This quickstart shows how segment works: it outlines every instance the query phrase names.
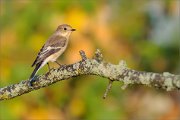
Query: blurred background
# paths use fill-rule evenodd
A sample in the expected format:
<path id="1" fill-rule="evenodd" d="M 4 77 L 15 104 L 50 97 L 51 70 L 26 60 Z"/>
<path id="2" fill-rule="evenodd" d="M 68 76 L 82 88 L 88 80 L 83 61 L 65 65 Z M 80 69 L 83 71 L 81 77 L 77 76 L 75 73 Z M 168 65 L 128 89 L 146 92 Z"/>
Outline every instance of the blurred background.
<path id="1" fill-rule="evenodd" d="M 79 50 L 84 50 L 90 59 L 97 48 L 101 49 L 105 60 L 117 65 L 121 59 L 126 61 L 129 67 L 135 70 L 157 72 L 159 73 L 167 71 L 176 74 L 180 73 L 180 0 L 140 0 L 136 1 L 130 0 L 101 0 L 97 1 L 93 0 L 40 0 L 0 0 L 0 87 L 6 86 L 12 84 L 28 79 L 32 71 L 31 65 L 41 47 L 52 33 L 56 30 L 57 26 L 66 22 L 78 30 L 72 34 L 68 48 L 64 54 L 59 58 L 59 62 L 63 64 L 69 64 L 74 63 L 80 60 Z M 67 119 L 84 119 L 91 120 L 96 119 L 117 120 L 138 120 L 142 119 L 155 120 L 178 120 L 180 117 L 180 91 L 168 92 L 139 85 L 130 86 L 124 90 L 121 89 L 122 83 L 114 81 L 112 89 L 106 99 L 101 99 L 108 83 L 107 79 L 95 76 L 81 76 L 79 77 L 63 81 L 50 86 L 21 96 L 10 100 L 0 102 L 0 119 L 3 120 L 54 119 L 66 120 Z M 44 66 L 37 74 L 42 74 L 48 72 L 48 67 Z M 50 63 L 51 67 L 59 67 L 54 63 Z"/>

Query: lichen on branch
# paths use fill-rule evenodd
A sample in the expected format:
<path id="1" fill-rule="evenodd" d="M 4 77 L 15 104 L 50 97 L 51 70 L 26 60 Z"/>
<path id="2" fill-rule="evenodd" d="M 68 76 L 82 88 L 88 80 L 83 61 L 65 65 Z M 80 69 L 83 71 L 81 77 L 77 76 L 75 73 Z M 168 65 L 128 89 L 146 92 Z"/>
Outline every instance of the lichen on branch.
<path id="1" fill-rule="evenodd" d="M 111 81 L 111 84 L 109 84 L 109 88 L 106 90 L 110 89 L 112 82 L 117 81 L 123 82 L 124 84 L 122 88 L 125 89 L 128 85 L 139 84 L 154 87 L 161 89 L 168 90 L 166 91 L 176 90 L 180 90 L 180 75 L 177 75 L 171 74 L 167 72 L 162 73 L 162 74 L 158 73 L 139 71 L 133 70 L 127 67 L 126 62 L 122 60 L 116 65 L 109 63 L 111 62 L 106 62 L 103 58 L 102 54 L 100 50 L 96 50 L 94 57 L 92 59 L 88 59 L 84 51 L 80 51 L 80 53 L 82 60 L 76 63 L 68 65 L 64 65 L 59 68 L 55 69 L 51 69 L 50 71 L 45 74 L 37 76 L 36 77 L 32 87 L 29 86 L 29 80 L 24 80 L 16 84 L 14 84 L 1 88 L 0 89 L 0 101 L 3 100 L 10 99 L 38 89 L 42 88 L 63 80 L 67 80 L 68 78 L 77 77 L 81 75 L 95 75 L 100 76 L 106 78 Z M 107 92 L 106 92 L 104 96 L 106 96 Z"/>

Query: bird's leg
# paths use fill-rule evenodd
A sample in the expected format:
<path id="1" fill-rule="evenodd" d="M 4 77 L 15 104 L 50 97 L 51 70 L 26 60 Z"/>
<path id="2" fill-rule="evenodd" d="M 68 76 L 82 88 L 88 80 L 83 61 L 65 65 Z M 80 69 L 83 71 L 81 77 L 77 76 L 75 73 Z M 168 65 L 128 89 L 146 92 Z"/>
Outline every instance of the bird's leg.
<path id="1" fill-rule="evenodd" d="M 49 63 L 47 63 L 49 71 L 50 73 L 50 67 Z"/>
<path id="2" fill-rule="evenodd" d="M 61 67 L 65 67 L 67 65 L 63 65 L 59 63 L 57 62 L 59 61 L 54 61 Z"/>
<path id="3" fill-rule="evenodd" d="M 63 65 L 59 63 L 56 61 L 55 61 L 60 67 L 61 68 L 65 67 L 67 65 Z"/>
<path id="4" fill-rule="evenodd" d="M 62 65 L 56 61 L 55 61 L 61 68 Z"/>
<path id="5" fill-rule="evenodd" d="M 35 82 L 34 76 L 33 78 L 31 78 L 28 85 L 31 87 L 33 87 L 33 82 Z"/>

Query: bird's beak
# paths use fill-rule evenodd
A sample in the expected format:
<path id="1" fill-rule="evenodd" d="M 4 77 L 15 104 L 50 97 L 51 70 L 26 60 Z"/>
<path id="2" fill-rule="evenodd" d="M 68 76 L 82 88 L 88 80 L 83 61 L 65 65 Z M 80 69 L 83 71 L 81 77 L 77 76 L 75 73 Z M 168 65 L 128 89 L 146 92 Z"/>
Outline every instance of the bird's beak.
<path id="1" fill-rule="evenodd" d="M 71 31 L 76 31 L 76 29 L 71 29 Z"/>

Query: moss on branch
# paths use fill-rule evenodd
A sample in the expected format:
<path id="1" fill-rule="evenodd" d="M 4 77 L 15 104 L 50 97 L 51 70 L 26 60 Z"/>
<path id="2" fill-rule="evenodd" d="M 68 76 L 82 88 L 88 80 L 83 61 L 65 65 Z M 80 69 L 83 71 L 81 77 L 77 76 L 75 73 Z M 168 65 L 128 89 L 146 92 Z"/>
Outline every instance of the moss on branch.
<path id="1" fill-rule="evenodd" d="M 76 63 L 68 65 L 65 65 L 57 69 L 51 69 L 51 71 L 44 74 L 36 77 L 32 88 L 29 85 L 29 80 L 24 80 L 16 84 L 11 85 L 1 88 L 0 89 L 0 101 L 3 100 L 10 99 L 24 94 L 33 91 L 50 85 L 62 80 L 66 80 L 69 78 L 76 77 L 82 75 L 95 75 L 107 78 L 112 81 L 119 81 L 124 83 L 124 86 L 121 88 L 125 88 L 129 85 L 138 84 L 154 87 L 161 89 L 168 90 L 166 91 L 176 90 L 180 90 L 180 75 L 176 75 L 165 72 L 161 74 L 159 73 L 146 72 L 133 70 L 127 67 L 125 61 L 121 60 L 118 65 L 115 65 L 110 63 L 103 60 L 103 57 L 100 51 L 101 50 L 97 50 L 94 55 L 93 59 L 88 59 L 85 54 L 84 51 L 80 51 L 80 54 L 82 58 L 82 60 Z"/>

